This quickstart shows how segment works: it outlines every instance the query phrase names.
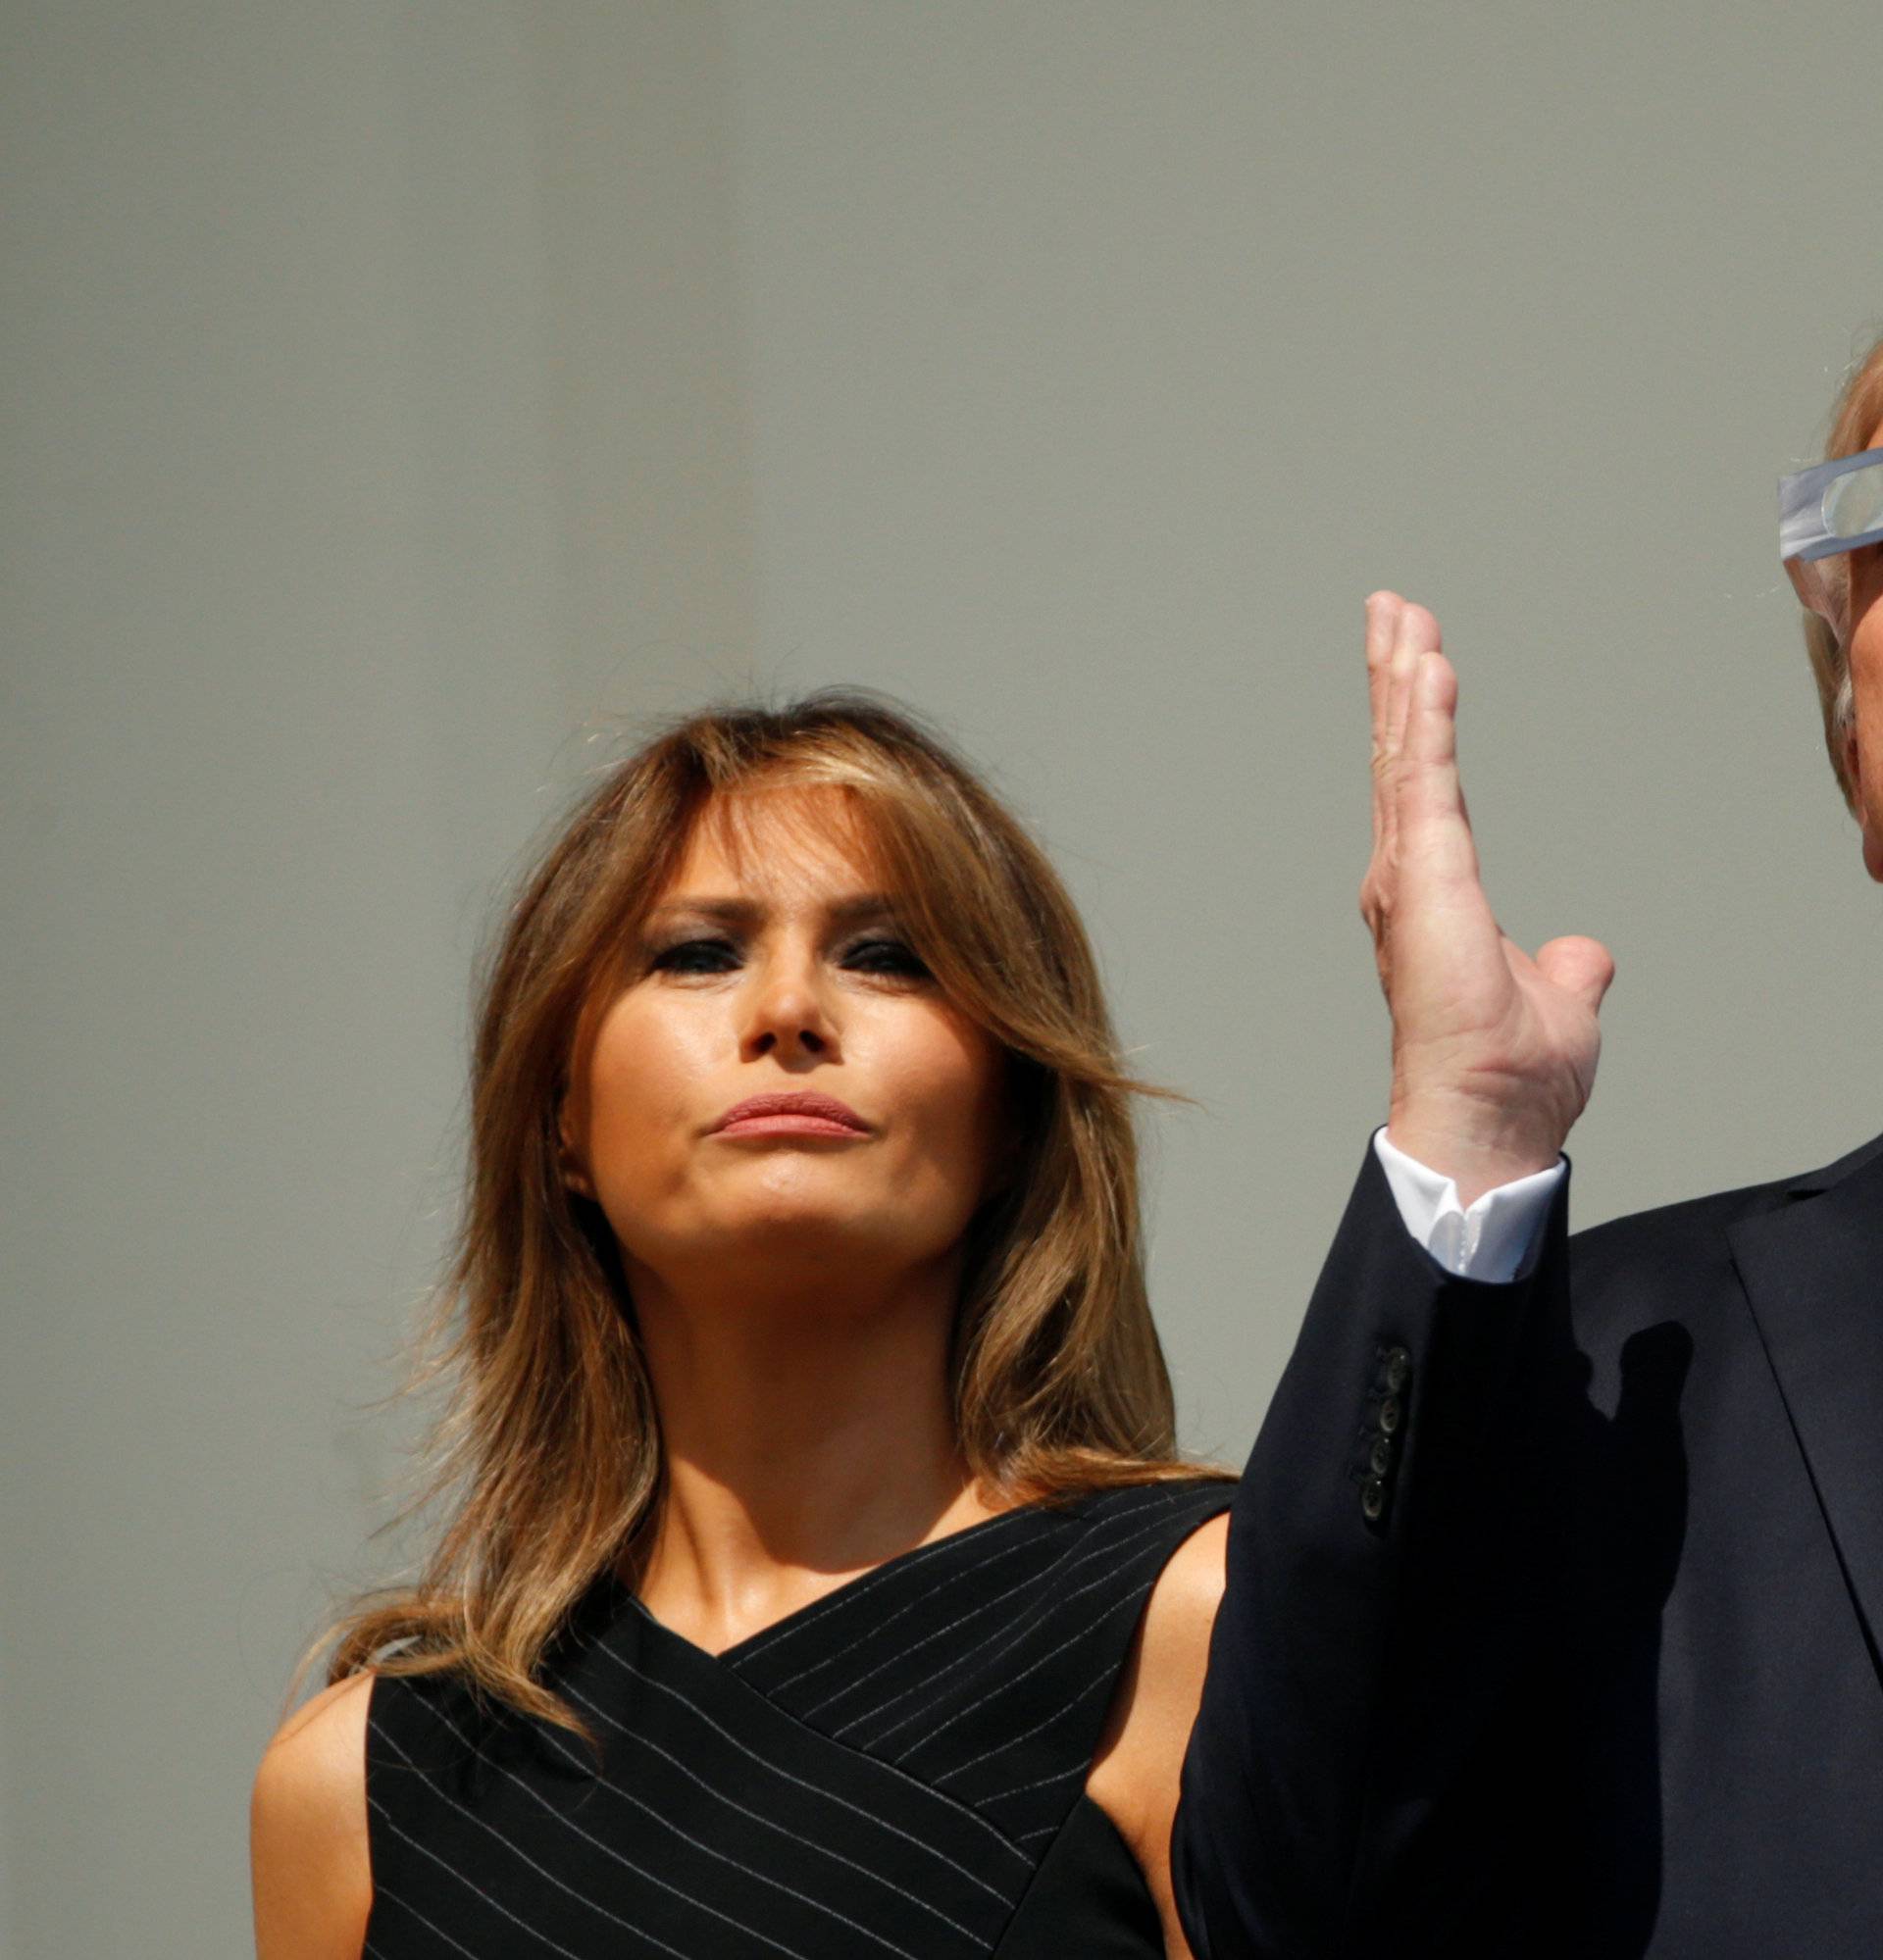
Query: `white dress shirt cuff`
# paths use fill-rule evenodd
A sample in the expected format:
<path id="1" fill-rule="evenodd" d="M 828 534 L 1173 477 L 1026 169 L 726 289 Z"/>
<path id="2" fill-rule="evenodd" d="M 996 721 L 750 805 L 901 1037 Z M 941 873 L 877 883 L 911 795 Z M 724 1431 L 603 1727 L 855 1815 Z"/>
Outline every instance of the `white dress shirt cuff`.
<path id="1" fill-rule="evenodd" d="M 1457 1277 L 1496 1283 L 1509 1282 L 1526 1266 L 1540 1239 L 1542 1227 L 1558 1184 L 1567 1168 L 1565 1161 L 1484 1192 L 1468 1209 L 1461 1206 L 1455 1181 L 1428 1168 L 1388 1141 L 1383 1125 L 1373 1134 L 1374 1147 L 1407 1231 L 1441 1265 Z"/>

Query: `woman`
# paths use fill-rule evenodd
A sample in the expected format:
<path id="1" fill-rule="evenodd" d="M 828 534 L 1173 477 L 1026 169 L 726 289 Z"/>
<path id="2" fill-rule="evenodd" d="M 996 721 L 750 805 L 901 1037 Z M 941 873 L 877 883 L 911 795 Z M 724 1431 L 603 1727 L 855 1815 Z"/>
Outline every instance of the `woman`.
<path id="1" fill-rule="evenodd" d="M 1088 941 L 1061 881 L 1019 825 L 939 736 L 863 690 L 830 690 L 787 709 L 706 712 L 670 729 L 615 769 L 572 816 L 515 904 L 485 985 L 475 1047 L 471 1194 L 433 1333 L 459 1314 L 439 1489 L 462 1496 L 420 1581 L 341 1622 L 326 1689 L 282 1726 L 257 1773 L 251 1822 L 260 1960 L 497 1953 L 1186 1955 L 1168 1864 L 1180 1771 L 1221 1587 L 1232 1473 L 1179 1458 L 1169 1383 L 1145 1299 L 1130 1095 L 1169 1094 L 1123 1073 Z"/>

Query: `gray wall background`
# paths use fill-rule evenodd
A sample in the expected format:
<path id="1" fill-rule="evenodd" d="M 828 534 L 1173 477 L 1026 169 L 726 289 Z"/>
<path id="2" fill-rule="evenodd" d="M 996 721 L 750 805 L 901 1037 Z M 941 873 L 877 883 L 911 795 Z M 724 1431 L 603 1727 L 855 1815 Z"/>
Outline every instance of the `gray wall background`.
<path id="1" fill-rule="evenodd" d="M 1792 601 L 1774 557 L 1774 477 L 1813 457 L 1836 377 L 1882 309 L 1870 6 L 1480 4 L 665 4 L 60 0 L 5 13 L 3 850 L 5 1477 L 0 1602 L 0 1943 L 9 1956 L 248 1952 L 247 1793 L 295 1649 L 340 1593 L 389 1576 L 416 1547 L 381 1535 L 413 1423 L 376 1415 L 455 1204 L 470 961 L 514 873 L 628 718 L 738 687 L 867 680 L 941 718 L 1038 828 L 1083 902 L 1139 1065 L 1208 1106 L 1146 1115 L 1155 1289 L 1192 1446 L 1239 1457 L 1253 1434 L 1386 1088 L 1387 1029 L 1354 901 L 1369 831 L 1360 598 L 1391 583 L 1435 606 L 1462 676 L 1464 766 L 1493 895 L 1516 937 L 1593 930 L 1618 954 L 1601 1086 L 1577 1140 L 1577 1222 L 1828 1160 L 1879 1123 L 1878 902 L 1822 758 Z"/>

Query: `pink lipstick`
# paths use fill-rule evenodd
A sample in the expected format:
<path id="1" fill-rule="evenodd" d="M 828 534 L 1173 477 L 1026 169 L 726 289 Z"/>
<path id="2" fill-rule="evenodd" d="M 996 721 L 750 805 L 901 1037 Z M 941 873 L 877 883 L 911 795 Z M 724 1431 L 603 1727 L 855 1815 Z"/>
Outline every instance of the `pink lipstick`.
<path id="1" fill-rule="evenodd" d="M 850 1107 L 835 1097 L 811 1090 L 762 1092 L 737 1103 L 722 1115 L 710 1134 L 789 1134 L 852 1136 L 869 1133 L 870 1126 Z"/>

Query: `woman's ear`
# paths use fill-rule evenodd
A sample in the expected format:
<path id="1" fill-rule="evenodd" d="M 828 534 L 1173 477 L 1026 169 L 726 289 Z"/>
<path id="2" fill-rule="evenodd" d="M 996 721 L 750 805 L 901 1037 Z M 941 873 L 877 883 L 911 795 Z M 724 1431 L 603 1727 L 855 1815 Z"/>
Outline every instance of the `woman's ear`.
<path id="1" fill-rule="evenodd" d="M 570 1097 L 565 1096 L 559 1108 L 558 1121 L 559 1144 L 558 1161 L 561 1178 L 566 1187 L 590 1200 L 595 1199 L 595 1191 L 583 1160 L 583 1154 L 575 1136 Z"/>

